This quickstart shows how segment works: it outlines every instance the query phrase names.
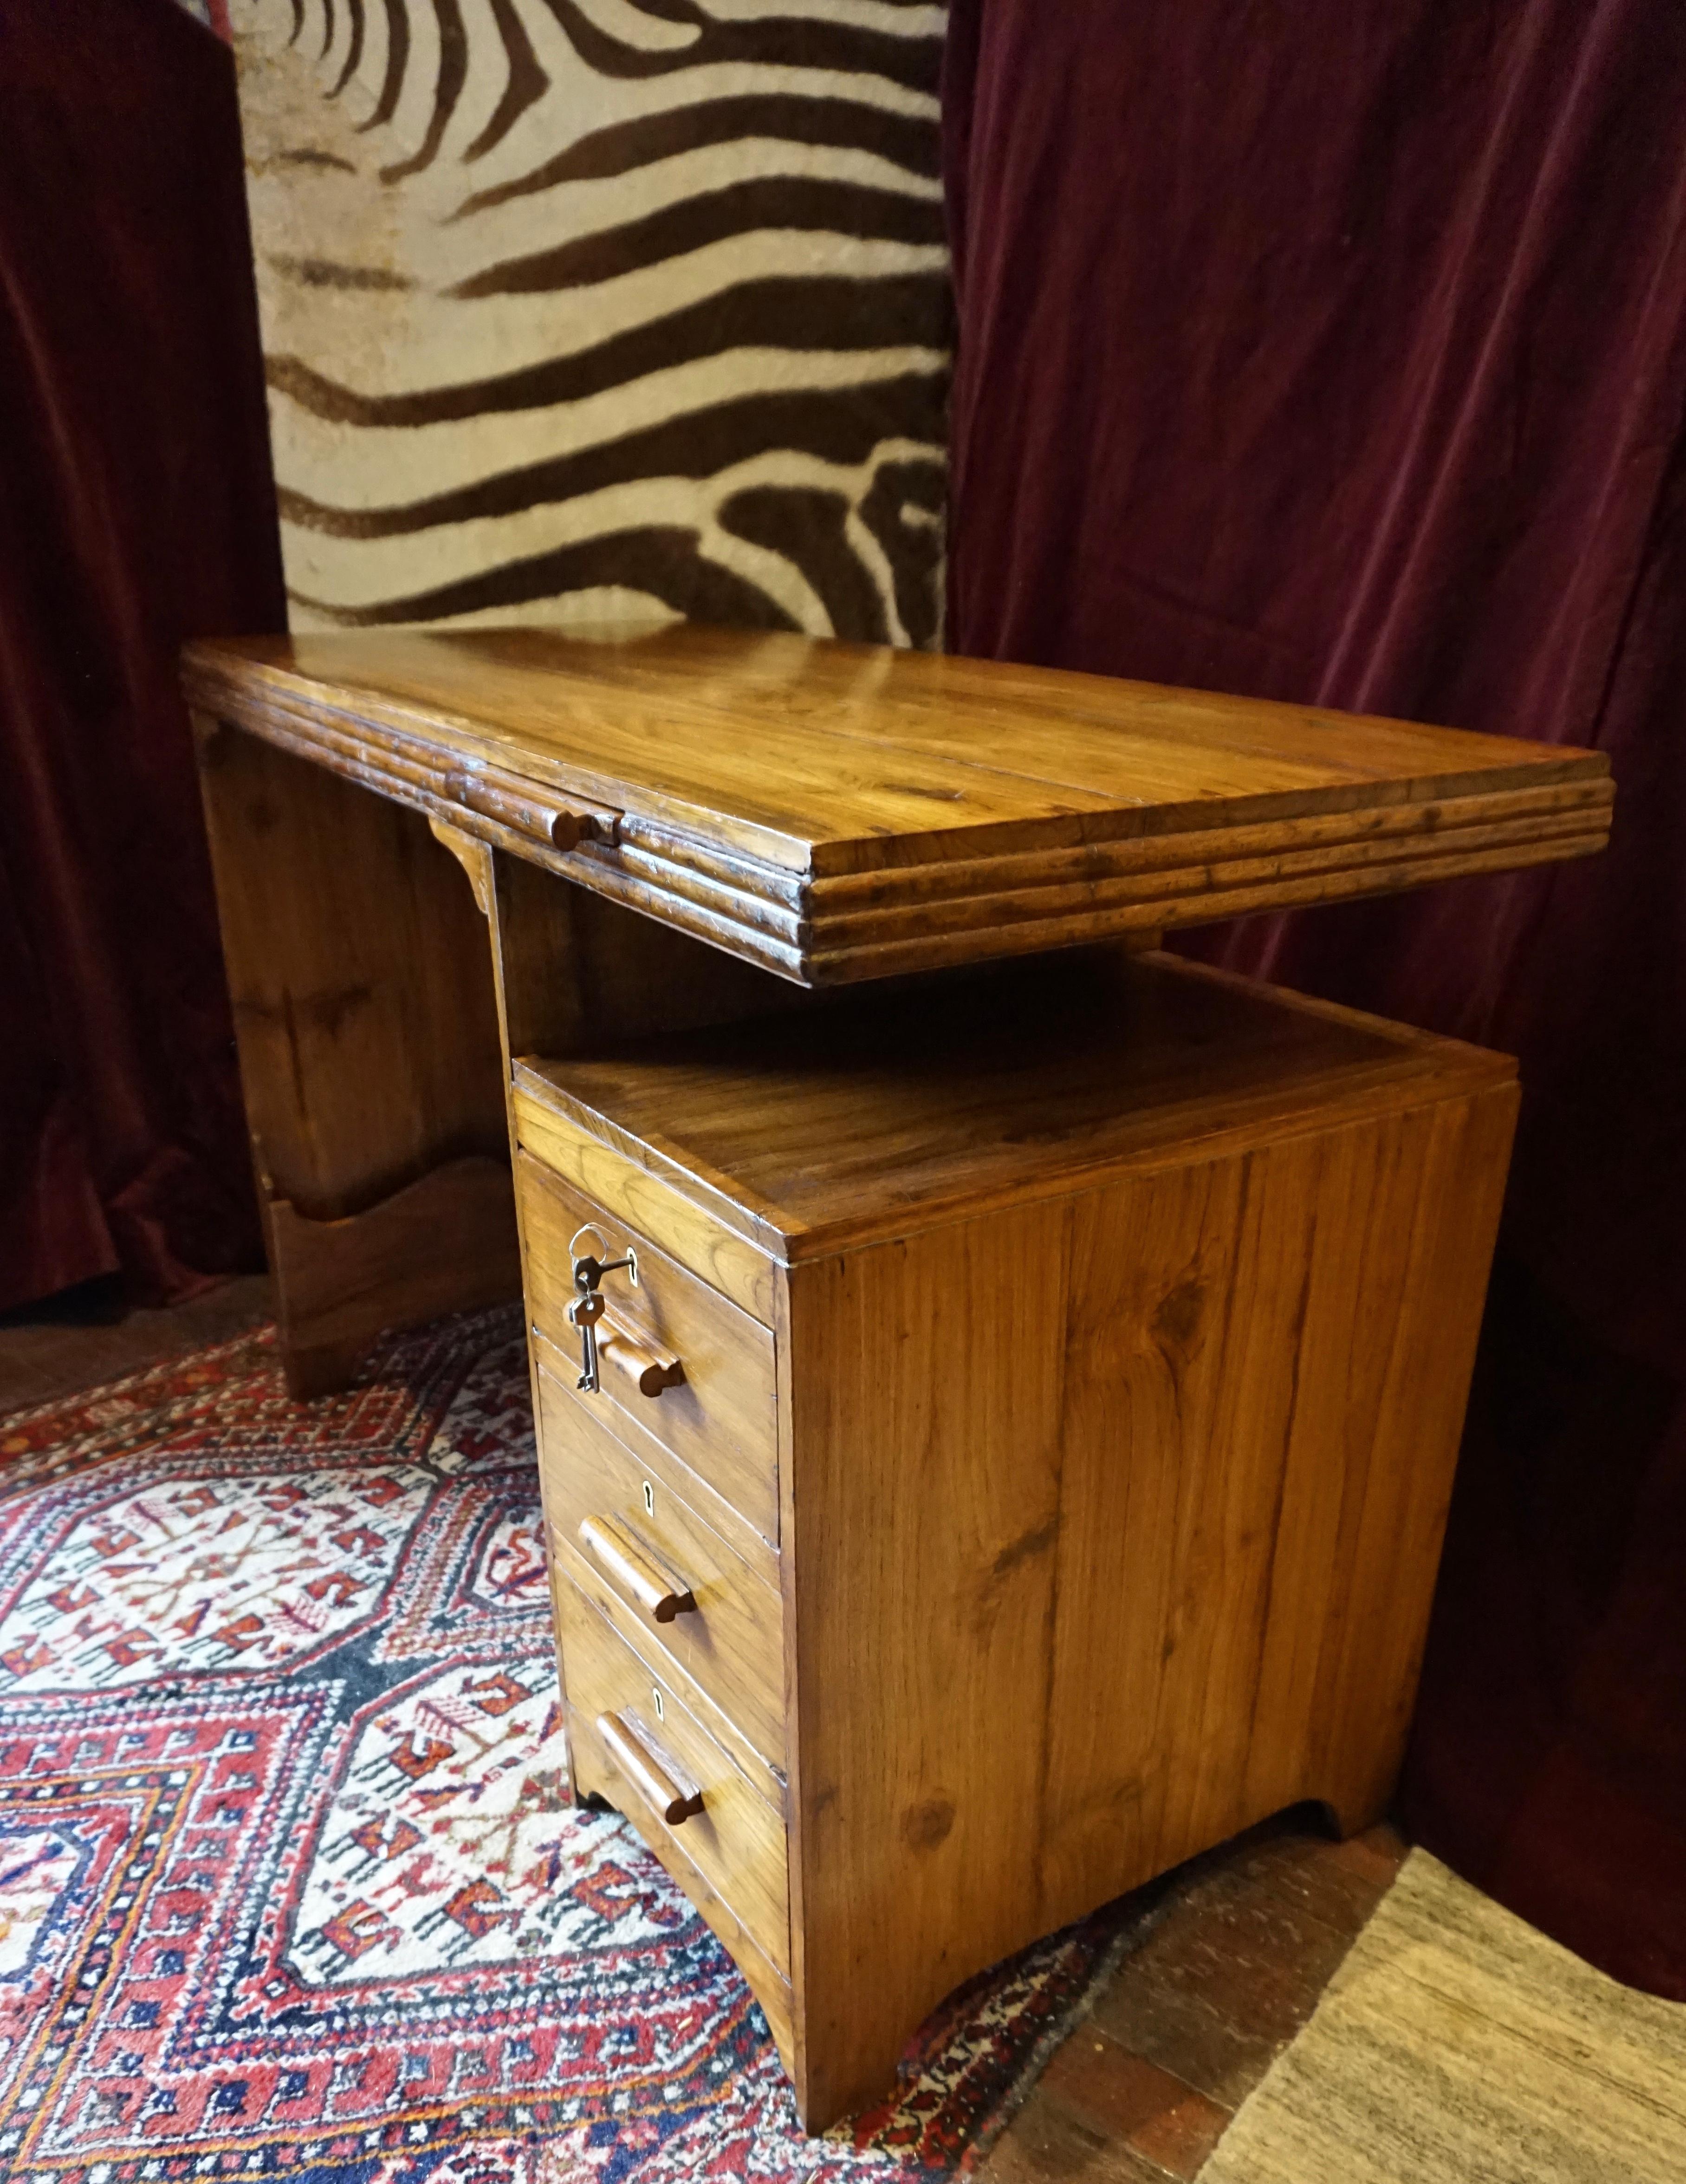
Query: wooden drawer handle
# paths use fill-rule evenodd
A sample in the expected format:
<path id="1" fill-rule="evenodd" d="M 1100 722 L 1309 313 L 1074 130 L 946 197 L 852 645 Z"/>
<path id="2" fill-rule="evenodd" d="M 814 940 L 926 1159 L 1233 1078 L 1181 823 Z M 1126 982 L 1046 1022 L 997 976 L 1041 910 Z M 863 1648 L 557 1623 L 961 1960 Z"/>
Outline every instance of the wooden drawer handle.
<path id="1" fill-rule="evenodd" d="M 701 1792 L 682 1791 L 618 1713 L 603 1713 L 597 1718 L 596 1730 L 612 1758 L 637 1790 L 652 1804 L 668 1825 L 673 1827 L 704 1810 Z"/>
<path id="2" fill-rule="evenodd" d="M 600 1358 L 631 1380 L 638 1393 L 646 1397 L 659 1397 L 666 1389 L 682 1385 L 685 1377 L 682 1364 L 676 1357 L 659 1356 L 638 1343 L 604 1314 L 598 1344 Z"/>
<path id="3" fill-rule="evenodd" d="M 453 770 L 447 774 L 443 785 L 446 796 L 463 808 L 564 852 L 575 849 L 582 839 L 613 840 L 618 815 L 606 811 L 558 806 L 531 793 L 530 785 L 508 777 L 496 776 L 483 768 Z"/>
<path id="4" fill-rule="evenodd" d="M 658 1624 L 670 1623 L 680 1613 L 695 1612 L 698 1607 L 692 1590 L 682 1588 L 645 1553 L 633 1537 L 613 1519 L 588 1515 L 580 1524 L 578 1536 L 582 1546 L 608 1575 L 639 1603 Z"/>

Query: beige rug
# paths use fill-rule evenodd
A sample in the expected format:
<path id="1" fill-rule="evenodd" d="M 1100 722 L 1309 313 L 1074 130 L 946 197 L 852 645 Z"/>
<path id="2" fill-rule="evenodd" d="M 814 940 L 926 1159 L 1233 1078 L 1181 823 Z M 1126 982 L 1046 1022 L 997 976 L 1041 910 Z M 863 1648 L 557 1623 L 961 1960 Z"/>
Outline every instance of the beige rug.
<path id="1" fill-rule="evenodd" d="M 1414 1852 L 1306 2025 L 1245 2104 L 1201 2174 L 1201 2184 L 1682 2184 L 1686 2178 L 1686 2008 L 1620 1986 L 1496 1905 L 1421 1850 Z"/>

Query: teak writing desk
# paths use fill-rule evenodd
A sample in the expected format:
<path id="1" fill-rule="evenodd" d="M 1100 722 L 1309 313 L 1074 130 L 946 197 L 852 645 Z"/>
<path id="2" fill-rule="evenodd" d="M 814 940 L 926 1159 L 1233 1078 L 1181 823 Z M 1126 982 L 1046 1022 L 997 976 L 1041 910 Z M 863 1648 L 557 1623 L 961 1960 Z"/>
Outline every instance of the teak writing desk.
<path id="1" fill-rule="evenodd" d="M 339 1384 L 374 1332 L 524 1289 L 575 1788 L 622 1808 L 733 1953 L 765 2011 L 810 2129 L 884 2093 L 907 2036 L 941 1996 L 980 1968 L 1276 1809 L 1315 1797 L 1348 1830 L 1379 1814 L 1396 1771 L 1413 1694 L 1515 1116 L 1508 1060 L 1151 953 L 1166 928 L 1584 854 L 1603 844 L 1612 788 L 1597 756 L 1427 727 L 955 660 L 685 628 L 568 640 L 533 632 L 361 634 L 194 648 L 188 659 L 225 944 L 289 1373 L 301 1394 Z"/>

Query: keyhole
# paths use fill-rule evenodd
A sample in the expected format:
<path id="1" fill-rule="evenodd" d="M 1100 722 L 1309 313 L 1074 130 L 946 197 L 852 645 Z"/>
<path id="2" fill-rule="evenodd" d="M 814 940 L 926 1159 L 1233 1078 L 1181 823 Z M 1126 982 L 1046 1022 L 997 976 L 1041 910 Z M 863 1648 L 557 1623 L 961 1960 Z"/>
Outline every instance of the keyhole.
<path id="1" fill-rule="evenodd" d="M 653 1485 L 647 1480 L 643 1483 L 642 1490 L 643 1506 L 647 1515 L 653 1518 L 654 1511 L 654 1496 Z"/>
<path id="2" fill-rule="evenodd" d="M 665 1720 L 665 1709 L 663 1696 L 659 1688 L 652 1686 L 652 1696 L 655 1713 L 659 1720 Z"/>

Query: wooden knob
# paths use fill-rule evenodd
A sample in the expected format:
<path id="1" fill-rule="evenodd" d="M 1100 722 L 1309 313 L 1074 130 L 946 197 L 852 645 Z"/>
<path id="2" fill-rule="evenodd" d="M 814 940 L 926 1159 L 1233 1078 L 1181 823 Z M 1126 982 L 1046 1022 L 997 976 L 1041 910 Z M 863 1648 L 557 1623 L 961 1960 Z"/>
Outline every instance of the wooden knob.
<path id="1" fill-rule="evenodd" d="M 679 1613 L 696 1612 L 697 1605 L 693 1593 L 662 1568 L 629 1531 L 613 1518 L 588 1515 L 581 1523 L 577 1535 L 582 1546 L 614 1582 L 632 1596 L 659 1624 L 671 1622 Z"/>
<path id="2" fill-rule="evenodd" d="M 598 1715 L 595 1728 L 611 1758 L 637 1791 L 652 1805 L 671 1827 L 704 1812 L 704 1799 L 699 1791 L 688 1791 L 676 1783 L 662 1762 L 651 1752 L 630 1724 L 616 1713 Z"/>
<path id="3" fill-rule="evenodd" d="M 647 1398 L 658 1397 L 667 1389 L 682 1385 L 685 1377 L 682 1364 L 676 1357 L 658 1354 L 635 1340 L 605 1316 L 598 1338 L 601 1358 L 632 1382 L 637 1394 Z"/>

